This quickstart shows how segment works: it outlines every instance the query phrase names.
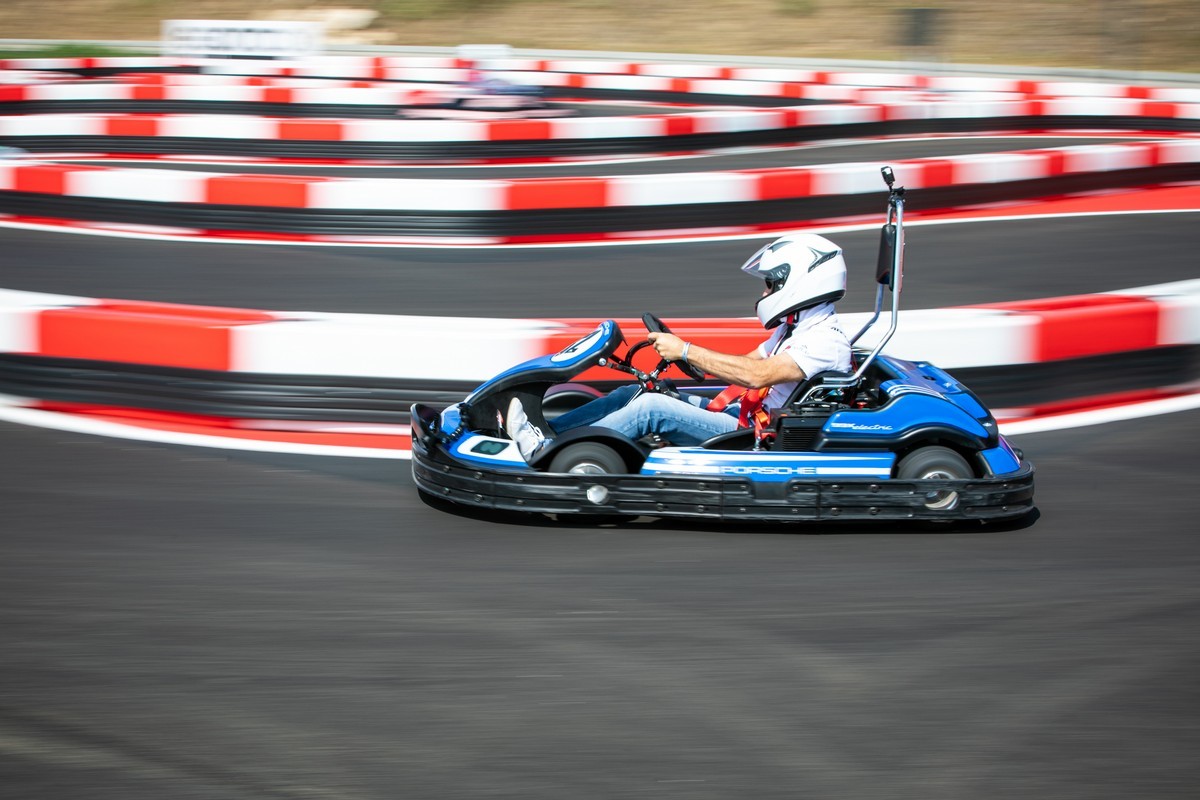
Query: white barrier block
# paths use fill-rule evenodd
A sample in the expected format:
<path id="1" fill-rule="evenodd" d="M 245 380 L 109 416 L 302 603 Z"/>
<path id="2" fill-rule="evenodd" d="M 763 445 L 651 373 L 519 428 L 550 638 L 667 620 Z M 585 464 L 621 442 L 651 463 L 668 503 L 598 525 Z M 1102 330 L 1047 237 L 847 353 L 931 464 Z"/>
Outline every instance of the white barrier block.
<path id="1" fill-rule="evenodd" d="M 443 142 L 486 141 L 488 129 L 486 123 L 471 121 L 444 120 L 364 119 L 360 120 L 344 120 L 342 124 L 348 140 L 355 141 Z"/>
<path id="2" fill-rule="evenodd" d="M 721 79 L 724 68 L 718 65 L 676 63 L 638 64 L 638 74 L 665 77 L 699 79 Z"/>
<path id="3" fill-rule="evenodd" d="M 106 129 L 105 116 L 99 115 L 40 114 L 25 116 L 14 116 L 0 117 L 0 135 L 7 136 L 86 136 L 103 135 Z"/>
<path id="4" fill-rule="evenodd" d="M 171 137 L 227 138 L 257 140 L 277 140 L 278 122 L 269 118 L 229 115 L 168 115 L 159 118 L 159 136 Z"/>
<path id="5" fill-rule="evenodd" d="M 1195 103 L 1200 103 L 1200 88 L 1174 87 L 1156 87 L 1150 90 L 1150 98 L 1155 101 L 1158 101 L 1190 104 Z"/>
<path id="6" fill-rule="evenodd" d="M 993 99 L 970 100 L 954 98 L 947 102 L 935 104 L 931 107 L 931 116 L 940 119 L 980 119 L 1001 118 L 1027 115 L 1032 111 L 1028 101 L 999 98 Z"/>
<path id="7" fill-rule="evenodd" d="M 540 321 L 421 317 L 394 317 L 363 315 L 329 315 L 325 318 L 241 326 L 232 329 L 231 362 L 234 371 L 282 374 L 333 375 L 443 381 L 483 381 L 507 367 L 545 353 L 544 341 L 558 326 Z"/>
<path id="8" fill-rule="evenodd" d="M 402 66 L 438 69 L 456 69 L 459 61 L 458 56 L 436 56 L 432 55 L 426 56 L 413 55 L 411 56 L 397 56 L 381 57 L 379 61 L 389 68 Z"/>
<path id="9" fill-rule="evenodd" d="M 889 120 L 927 119 L 933 116 L 935 104 L 925 101 L 908 101 L 895 97 L 879 100 L 880 101 L 866 101 L 887 103 L 884 112 Z"/>
<path id="10" fill-rule="evenodd" d="M 1102 172 L 1151 166 L 1151 148 L 1138 145 L 1093 145 L 1074 148 L 1062 148 L 1065 155 L 1064 170 L 1069 173 Z"/>
<path id="11" fill-rule="evenodd" d="M 1041 154 L 995 153 L 953 157 L 955 184 L 999 183 L 1031 179 L 1046 178 L 1045 166 L 1046 158 Z"/>
<path id="12" fill-rule="evenodd" d="M 507 185 L 506 181 L 467 181 L 443 179 L 340 179 L 309 184 L 309 207 L 361 210 L 484 211 L 504 210 Z"/>
<path id="13" fill-rule="evenodd" d="M 915 88 L 919 87 L 919 76 L 912 74 L 897 73 L 847 72 L 831 73 L 827 76 L 828 83 L 848 86 L 867 87 L 884 87 Z"/>
<path id="14" fill-rule="evenodd" d="M 301 76 L 311 76 L 315 78 L 327 78 L 331 76 L 354 79 L 367 79 L 373 77 L 374 73 L 373 67 L 368 64 L 348 64 L 332 67 L 307 65 L 296 68 L 293 74 Z"/>
<path id="15" fill-rule="evenodd" d="M 1200 139 L 1181 139 L 1177 140 L 1163 141 L 1157 143 L 1160 161 L 1164 163 L 1187 163 L 1200 162 Z"/>
<path id="16" fill-rule="evenodd" d="M 33 85 L 26 88 L 26 99 L 30 101 L 91 100 L 126 100 L 131 98 L 132 94 L 131 86 L 124 84 L 63 82 Z"/>
<path id="17" fill-rule="evenodd" d="M 1023 315 L 988 309 L 933 309 L 901 312 L 898 331 L 885 348 L 884 353 L 905 359 L 927 361 L 946 369 L 1030 363 L 1036 358 L 1036 332 L 1041 320 L 1035 315 Z M 858 346 L 872 348 L 887 331 L 887 319 L 883 318 L 859 341 Z M 839 314 L 844 330 L 857 332 L 870 316 L 864 313 Z"/>
<path id="18" fill-rule="evenodd" d="M 862 89 L 857 87 L 834 85 L 812 84 L 803 86 L 803 99 L 811 101 L 837 103 L 853 103 L 858 101 Z"/>
<path id="19" fill-rule="evenodd" d="M 77 196 L 99 197 L 115 199 L 176 203 L 203 203 L 206 199 L 206 183 L 215 173 L 202 173 L 160 169 L 90 170 L 67 173 L 65 180 L 66 194 Z"/>
<path id="20" fill-rule="evenodd" d="M 1200 344 L 1200 294 L 1156 298 L 1161 311 L 1158 345 L 1191 345 Z"/>
<path id="21" fill-rule="evenodd" d="M 935 76 L 927 79 L 926 88 L 930 90 L 955 92 L 972 91 L 985 92 L 1012 93 L 1019 90 L 1019 81 L 1009 78 L 981 76 Z"/>
<path id="22" fill-rule="evenodd" d="M 644 91 L 642 92 L 659 91 L 667 92 L 673 90 L 672 83 L 673 79 L 650 76 L 626 75 L 589 75 L 585 80 L 585 87 L 589 89 L 605 90 Z"/>
<path id="23" fill-rule="evenodd" d="M 1044 101 L 1044 114 L 1051 116 L 1077 116 L 1110 117 L 1135 116 L 1140 114 L 1143 101 L 1112 97 L 1088 97 L 1078 98 L 1070 97 L 1068 98 L 1056 98 Z"/>
<path id="24" fill-rule="evenodd" d="M 1110 97 L 1125 98 L 1127 87 L 1123 85 L 1106 83 L 1068 82 L 1042 81 L 1037 84 L 1038 94 L 1065 97 L 1091 98 Z"/>
<path id="25" fill-rule="evenodd" d="M 466 77 L 466 71 L 459 69 L 408 67 L 392 67 L 385 70 L 386 79 L 391 80 L 409 81 L 425 83 L 455 83 L 462 82 Z"/>
<path id="26" fill-rule="evenodd" d="M 837 125 L 876 122 L 883 119 L 881 108 L 870 106 L 836 105 L 793 106 L 793 110 L 799 113 L 802 125 Z"/>
<path id="27" fill-rule="evenodd" d="M 780 114 L 772 112 L 746 110 L 744 111 L 724 111 L 702 112 L 693 115 L 696 133 L 724 133 L 779 128 L 781 123 Z"/>
<path id="28" fill-rule="evenodd" d="M 547 63 L 547 69 L 551 71 L 584 74 L 628 74 L 633 66 L 628 62 L 620 62 L 597 60 L 555 60 Z"/>
<path id="29" fill-rule="evenodd" d="M 660 118 L 648 117 L 591 117 L 581 116 L 554 119 L 550 120 L 552 139 L 588 139 L 611 138 L 655 137 L 666 135 L 666 122 Z"/>
<path id="30" fill-rule="evenodd" d="M 98 300 L 80 297 L 0 289 L 0 352 L 13 353 L 39 353 L 38 328 L 38 316 L 44 310 L 49 309 L 98 304 Z"/>
<path id="31" fill-rule="evenodd" d="M 744 202 L 757 200 L 757 177 L 735 173 L 695 173 L 691 174 L 666 174 L 635 176 L 623 176 L 609 179 L 609 206 L 651 206 L 700 203 Z"/>
<path id="32" fill-rule="evenodd" d="M 817 71 L 788 68 L 754 67 L 734 68 L 732 75 L 737 80 L 754 80 L 784 83 L 813 83 L 818 80 L 821 74 Z"/>
<path id="33" fill-rule="evenodd" d="M 881 182 L 879 167 L 873 163 L 850 163 L 846 164 L 820 165 L 808 168 L 811 178 L 811 196 L 829 195 L 877 193 Z"/>

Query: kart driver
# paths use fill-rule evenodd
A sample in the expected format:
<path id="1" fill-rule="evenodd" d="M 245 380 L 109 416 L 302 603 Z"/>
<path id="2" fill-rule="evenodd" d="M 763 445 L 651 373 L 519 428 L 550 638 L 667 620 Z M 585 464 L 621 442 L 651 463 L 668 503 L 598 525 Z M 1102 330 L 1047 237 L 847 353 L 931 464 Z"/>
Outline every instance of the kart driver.
<path id="1" fill-rule="evenodd" d="M 846 293 L 846 267 L 841 248 L 822 236 L 806 233 L 788 234 L 759 249 L 740 269 L 765 281 L 766 287 L 756 305 L 757 318 L 772 335 L 747 355 L 727 354 L 684 341 L 674 334 L 652 332 L 647 336 L 662 359 L 687 363 L 731 385 L 718 399 L 683 393 L 682 399 L 658 392 L 644 392 L 638 384 L 629 384 L 558 417 L 552 425 L 558 433 L 586 425 L 606 426 L 634 440 L 653 433 L 678 446 L 696 445 L 712 437 L 763 420 L 774 409 L 782 405 L 801 381 L 826 370 L 850 371 L 851 344 L 839 325 L 833 304 Z M 550 441 L 541 430 L 530 423 L 518 398 L 511 400 L 504 426 L 527 461 Z M 740 403 L 727 405 L 729 398 L 740 396 Z"/>

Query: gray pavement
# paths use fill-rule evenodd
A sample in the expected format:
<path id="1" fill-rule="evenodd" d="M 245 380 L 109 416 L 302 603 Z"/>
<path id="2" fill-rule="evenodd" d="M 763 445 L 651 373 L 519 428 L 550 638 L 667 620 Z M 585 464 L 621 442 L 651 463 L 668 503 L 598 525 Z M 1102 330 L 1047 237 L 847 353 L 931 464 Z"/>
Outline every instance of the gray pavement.
<path id="1" fill-rule="evenodd" d="M 0 798 L 201 798 L 588 797 L 1191 798 L 1197 779 L 1200 590 L 1196 492 L 1198 411 L 1019 439 L 1039 467 L 1039 519 L 1030 527 L 990 532 L 847 527 L 770 530 L 651 524 L 606 528 L 505 524 L 442 513 L 419 502 L 402 461 L 365 464 L 152 446 L 0 424 L 6 463 L 0 572 Z"/>

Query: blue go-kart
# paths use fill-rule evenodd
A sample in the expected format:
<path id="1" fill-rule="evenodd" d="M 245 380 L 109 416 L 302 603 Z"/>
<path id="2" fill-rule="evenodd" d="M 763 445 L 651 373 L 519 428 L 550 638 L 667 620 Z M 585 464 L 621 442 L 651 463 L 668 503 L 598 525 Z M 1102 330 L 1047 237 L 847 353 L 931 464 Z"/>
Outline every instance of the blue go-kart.
<path id="1" fill-rule="evenodd" d="M 853 374 L 822 373 L 802 382 L 765 427 L 737 429 L 694 446 L 676 446 L 651 436 L 635 441 L 604 427 L 575 428 L 558 435 L 527 464 L 499 420 L 513 397 L 519 397 L 532 424 L 553 432 L 555 412 L 591 398 L 574 379 L 598 364 L 635 377 L 643 391 L 677 392 L 663 373 L 673 365 L 663 360 L 648 374 L 633 365 L 633 355 L 650 344 L 645 340 L 627 348 L 621 328 L 611 319 L 560 352 L 526 361 L 483 383 L 461 402 L 440 410 L 421 404 L 412 405 L 412 471 L 418 490 L 453 505 L 487 509 L 595 517 L 670 517 L 757 522 L 821 520 L 1009 520 L 1027 516 L 1033 509 L 1033 467 L 1000 434 L 993 415 L 971 391 L 935 365 L 891 357 L 882 352 L 897 328 L 904 245 L 904 189 L 895 185 L 891 169 L 882 169 L 889 190 L 887 220 L 882 230 L 874 316 L 851 340 L 856 343 L 880 318 L 886 292 L 891 294 L 891 327 L 871 350 L 855 349 Z M 642 320 L 650 332 L 669 330 L 657 317 L 647 313 Z M 688 364 L 675 365 L 696 382 L 705 377 Z"/>

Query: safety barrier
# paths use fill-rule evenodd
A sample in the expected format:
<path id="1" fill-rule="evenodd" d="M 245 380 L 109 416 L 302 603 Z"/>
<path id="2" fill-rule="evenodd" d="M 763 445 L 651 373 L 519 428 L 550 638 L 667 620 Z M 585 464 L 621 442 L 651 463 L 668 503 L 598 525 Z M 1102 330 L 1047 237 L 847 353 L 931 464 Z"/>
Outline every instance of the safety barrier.
<path id="1" fill-rule="evenodd" d="M 404 424 L 411 402 L 450 403 L 507 365 L 560 349 L 589 331 L 596 321 L 540 319 L 516 320 L 274 312 L 97 299 L 0 290 L 0 393 L 20 398 L 261 420 L 354 422 Z M 961 308 L 904 312 L 901 328 L 888 350 L 899 357 L 927 360 L 953 371 L 992 405 L 1034 405 L 1108 393 L 1186 383 L 1200 378 L 1200 279 L 1110 293 Z M 672 327 L 686 339 L 729 352 L 747 352 L 764 336 L 756 320 L 672 319 Z M 612 382 L 615 373 L 596 367 L 582 378 Z M 640 320 L 618 320 L 631 340 L 641 331 Z M 864 315 L 844 314 L 846 325 L 854 330 Z"/>
<path id="2" fill-rule="evenodd" d="M 501 76 L 563 90 L 735 98 L 762 106 L 777 101 L 822 103 L 797 107 L 728 109 L 634 116 L 492 121 L 372 119 L 285 119 L 238 115 L 30 114 L 0 117 L 0 141 L 14 146 L 108 152 L 201 153 L 278 158 L 472 159 L 541 158 L 584 153 L 640 152 L 912 132 L 1097 127 L 1166 130 L 1161 140 L 903 161 L 896 172 L 909 187 L 922 189 L 925 208 L 1200 178 L 1200 139 L 1180 133 L 1200 129 L 1200 90 L 1183 87 L 1151 87 L 969 76 L 940 76 L 577 60 L 511 59 L 495 65 Z M 633 233 L 712 228 L 766 230 L 803 221 L 873 213 L 878 165 L 856 164 L 678 174 L 497 180 L 319 178 L 287 175 L 210 174 L 9 161 L 0 164 L 0 212 L 20 220 L 46 218 L 168 228 L 173 233 L 215 235 L 252 231 L 310 241 L 421 240 L 498 243 L 603 238 Z M 382 81 L 445 82 L 462 78 L 464 62 L 451 58 L 363 57 L 282 61 L 133 59 L 25 60 L 1 62 L 0 67 L 122 77 L 123 82 L 76 81 L 0 87 L 0 104 L 33 109 L 40 103 L 211 103 L 313 106 L 337 102 L 362 108 L 399 99 L 400 88 L 380 88 Z M 313 87 L 316 76 L 342 83 Z"/>

